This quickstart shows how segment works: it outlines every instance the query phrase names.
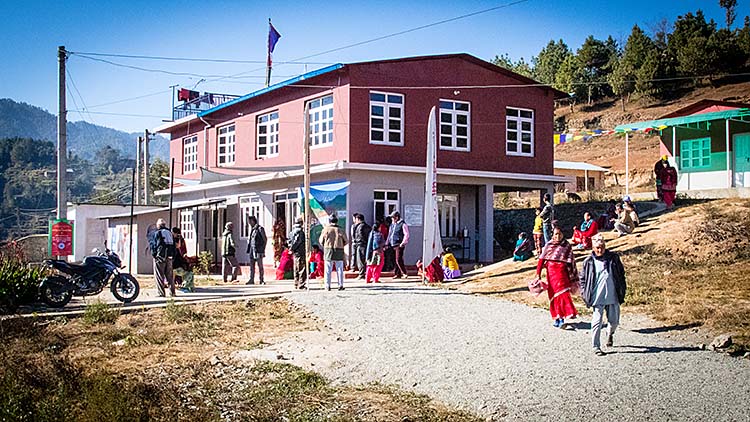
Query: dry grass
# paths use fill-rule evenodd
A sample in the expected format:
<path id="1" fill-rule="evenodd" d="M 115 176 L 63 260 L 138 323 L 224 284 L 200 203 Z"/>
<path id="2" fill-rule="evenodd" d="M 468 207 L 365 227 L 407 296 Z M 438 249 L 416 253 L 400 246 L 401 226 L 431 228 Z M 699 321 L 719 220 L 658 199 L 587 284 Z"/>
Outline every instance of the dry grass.
<path id="1" fill-rule="evenodd" d="M 644 313 L 660 321 L 676 325 L 700 325 L 715 334 L 730 333 L 735 336 L 735 354 L 750 350 L 750 285 L 747 281 L 750 267 L 750 200 L 732 199 L 687 206 L 647 221 L 632 235 L 615 239 L 612 233 L 605 233 L 609 248 L 621 254 L 626 270 L 628 290 L 624 307 L 625 312 Z M 536 261 L 510 264 L 481 278 L 460 286 L 463 290 L 479 294 L 488 294 L 538 307 L 548 308 L 546 294 L 535 298 L 529 295 L 525 284 L 534 277 Z M 579 263 L 588 253 L 575 252 Z M 577 299 L 578 310 L 584 310 L 583 304 Z"/>
<path id="2" fill-rule="evenodd" d="M 247 302 L 195 305 L 171 303 L 166 308 L 122 315 L 106 322 L 60 318 L 52 320 L 21 319 L 0 321 L 0 360 L 0 420 L 180 420 L 205 421 L 222 419 L 311 421 L 320 420 L 374 420 L 475 421 L 473 416 L 445 408 L 425 397 L 382 386 L 334 387 L 318 374 L 282 363 L 229 364 L 233 351 L 261 348 L 285 339 L 295 332 L 321 330 L 320 324 L 283 300 L 261 300 Z"/>

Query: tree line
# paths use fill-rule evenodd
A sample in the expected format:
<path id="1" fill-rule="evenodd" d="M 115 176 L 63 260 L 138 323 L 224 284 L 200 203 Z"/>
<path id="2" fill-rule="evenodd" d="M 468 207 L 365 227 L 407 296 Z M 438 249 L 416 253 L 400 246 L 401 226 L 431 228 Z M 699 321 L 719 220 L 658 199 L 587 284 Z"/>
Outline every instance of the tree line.
<path id="1" fill-rule="evenodd" d="M 56 188 L 57 184 L 56 165 L 56 148 L 52 142 L 36 140 L 29 138 L 0 138 L 0 191 L 3 195 L 0 199 L 0 240 L 38 233 L 46 233 L 48 221 L 56 207 Z M 98 151 L 94 160 L 90 161 L 72 153 L 68 154 L 68 201 L 75 203 L 95 203 L 106 204 L 129 203 L 131 198 L 132 170 L 136 160 L 123 157 L 121 151 L 106 145 Z M 168 176 L 169 170 L 167 163 L 157 158 L 150 165 L 150 192 L 168 187 L 168 182 L 161 176 Z"/>
<path id="2" fill-rule="evenodd" d="M 571 94 L 575 102 L 590 104 L 603 98 L 612 97 L 628 98 L 633 94 L 660 99 L 668 97 L 673 90 L 694 85 L 704 80 L 744 73 L 750 68 L 750 17 L 746 16 L 742 27 L 731 29 L 736 17 L 736 0 L 720 0 L 720 4 L 726 11 L 726 26 L 720 29 L 713 19 L 707 21 L 702 11 L 680 15 L 671 26 L 665 19 L 652 27 L 649 35 L 639 25 L 634 25 L 625 43 L 621 45 L 610 35 L 603 41 L 590 35 L 575 52 L 562 40 L 552 40 L 528 63 L 522 58 L 517 61 L 511 60 L 507 54 L 495 57 L 493 63 Z"/>

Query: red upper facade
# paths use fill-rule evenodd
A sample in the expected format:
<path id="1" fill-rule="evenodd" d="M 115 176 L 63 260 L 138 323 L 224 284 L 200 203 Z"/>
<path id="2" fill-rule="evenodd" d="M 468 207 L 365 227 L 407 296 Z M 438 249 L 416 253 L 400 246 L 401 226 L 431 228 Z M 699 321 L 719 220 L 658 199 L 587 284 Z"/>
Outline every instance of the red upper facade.
<path id="1" fill-rule="evenodd" d="M 553 175 L 553 102 L 562 92 L 538 85 L 534 81 L 466 54 L 451 55 L 420 57 L 332 66 L 239 98 L 203 113 L 171 123 L 158 130 L 171 135 L 170 154 L 176 161 L 176 177 L 199 179 L 201 167 L 227 174 L 246 174 L 250 171 L 302 165 L 305 105 L 310 103 L 311 149 L 311 164 L 318 164 L 336 161 L 424 167 L 425 163 L 427 120 L 431 107 L 438 107 L 438 166 L 442 168 Z"/>

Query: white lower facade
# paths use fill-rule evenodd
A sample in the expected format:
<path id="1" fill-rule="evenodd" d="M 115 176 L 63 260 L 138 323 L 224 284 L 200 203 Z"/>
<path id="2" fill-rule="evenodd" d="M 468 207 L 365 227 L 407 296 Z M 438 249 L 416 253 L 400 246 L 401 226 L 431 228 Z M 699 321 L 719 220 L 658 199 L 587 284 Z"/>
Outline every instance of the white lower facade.
<path id="1" fill-rule="evenodd" d="M 237 257 L 240 263 L 248 263 L 248 257 L 245 252 L 248 241 L 247 217 L 254 214 L 264 228 L 269 239 L 266 255 L 270 264 L 273 253 L 272 239 L 274 222 L 280 219 L 284 221 L 286 233 L 291 230 L 291 224 L 301 211 L 302 175 L 289 172 L 275 177 L 249 178 L 176 188 L 173 200 L 175 204 L 192 204 L 188 208 L 176 206 L 172 213 L 173 226 L 179 226 L 186 241 L 189 255 L 196 255 L 203 251 L 210 251 L 216 258 L 221 252 L 221 234 L 226 222 L 234 222 L 234 238 L 237 245 Z M 566 180 L 562 177 L 522 175 L 515 177 L 501 173 L 453 171 L 438 169 L 438 192 L 439 216 L 443 245 L 452 245 L 457 249 L 456 256 L 469 262 L 492 262 L 494 249 L 494 224 L 493 193 L 503 191 L 534 190 L 553 192 L 554 184 Z M 425 177 L 423 168 L 392 166 L 350 164 L 334 169 L 312 173 L 311 182 L 313 186 L 345 186 L 345 203 L 340 196 L 334 208 L 348 234 L 353 213 L 362 213 L 369 224 L 397 209 L 409 226 L 410 240 L 405 251 L 405 263 L 412 267 L 421 256 Z M 149 259 L 144 253 L 143 246 L 134 247 L 138 256 L 138 273 L 151 273 Z M 164 210 L 139 217 L 137 222 L 145 227 L 160 217 L 168 219 L 168 212 Z M 110 228 L 129 223 L 126 217 L 109 219 Z M 142 245 L 146 245 L 145 236 L 137 235 Z M 144 229 L 134 231 L 145 233 Z"/>

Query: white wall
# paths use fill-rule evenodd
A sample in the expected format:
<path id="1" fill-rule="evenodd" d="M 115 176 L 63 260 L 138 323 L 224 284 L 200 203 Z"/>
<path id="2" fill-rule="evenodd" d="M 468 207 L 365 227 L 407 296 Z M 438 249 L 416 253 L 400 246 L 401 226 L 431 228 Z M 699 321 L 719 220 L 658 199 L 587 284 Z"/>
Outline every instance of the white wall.
<path id="1" fill-rule="evenodd" d="M 727 187 L 727 171 L 720 171 L 685 173 L 678 174 L 679 181 L 677 188 L 677 192 L 690 190 L 713 189 L 721 189 Z"/>
<path id="2" fill-rule="evenodd" d="M 125 213 L 130 211 L 130 205 L 108 205 L 86 204 L 77 204 L 68 208 L 68 219 L 74 221 L 74 255 L 67 258 L 73 261 L 81 261 L 87 255 L 91 254 L 92 249 L 97 248 L 103 251 L 107 247 L 105 243 L 108 238 L 107 224 L 106 220 L 102 220 L 98 217 L 109 215 Z"/>

